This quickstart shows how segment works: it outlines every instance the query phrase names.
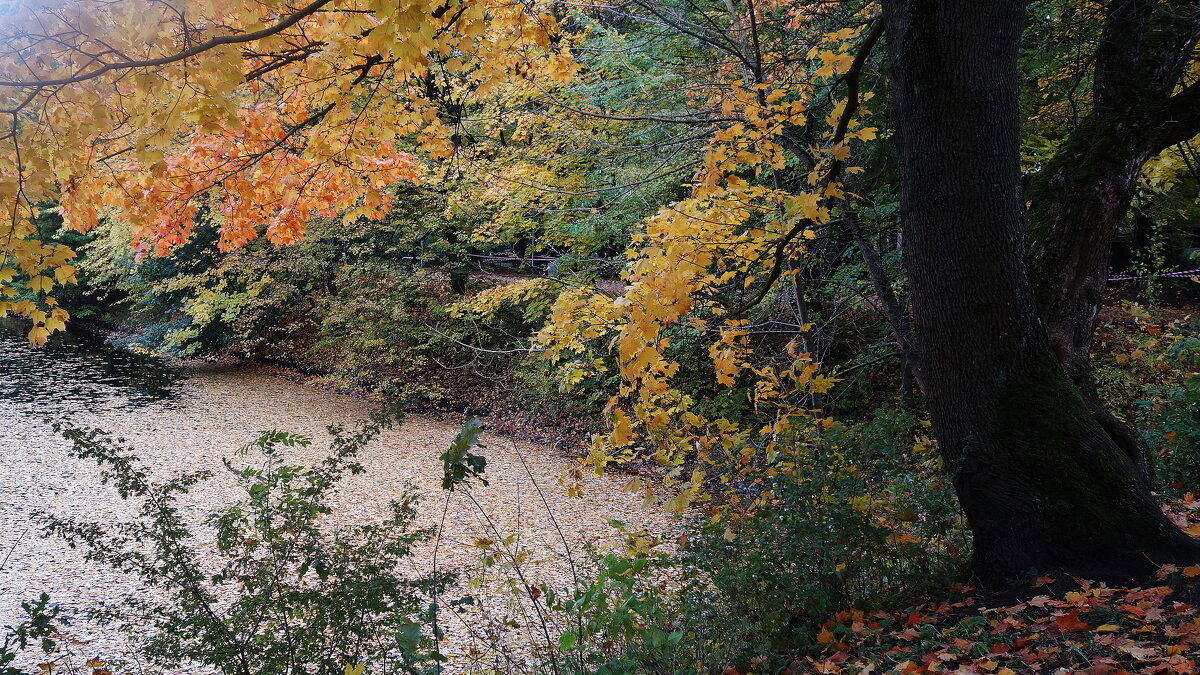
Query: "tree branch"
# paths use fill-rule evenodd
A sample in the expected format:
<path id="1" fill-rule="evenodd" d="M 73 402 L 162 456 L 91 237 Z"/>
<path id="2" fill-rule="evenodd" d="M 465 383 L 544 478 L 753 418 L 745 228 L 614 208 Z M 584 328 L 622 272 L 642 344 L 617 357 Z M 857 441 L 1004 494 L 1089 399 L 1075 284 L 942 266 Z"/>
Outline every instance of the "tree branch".
<path id="1" fill-rule="evenodd" d="M 0 81 L 0 86 L 13 87 L 51 87 L 77 83 L 93 79 L 107 72 L 143 68 L 150 68 L 170 64 L 187 59 L 219 46 L 245 43 L 266 38 L 287 29 L 334 0 L 314 0 L 313 2 L 269 27 L 243 34 L 219 36 L 198 44 L 190 48 L 171 55 L 150 59 L 113 62 L 74 76 L 55 79 L 20 81 Z"/>
<path id="2" fill-rule="evenodd" d="M 1200 81 L 1188 86 L 1166 101 L 1164 118 L 1157 127 L 1155 138 L 1158 151 L 1189 140 L 1200 134 Z"/>
<path id="3" fill-rule="evenodd" d="M 870 30 L 845 77 L 848 86 L 846 104 L 836 126 L 831 146 L 835 147 L 844 142 L 849 124 L 858 108 L 860 100 L 859 88 L 862 70 L 871 52 L 883 33 L 884 24 L 881 18 L 875 18 Z M 787 249 L 791 242 L 804 231 L 814 225 L 813 221 L 805 218 L 798 220 L 796 224 L 776 242 L 771 270 L 759 291 L 753 298 L 732 312 L 731 317 L 738 317 L 762 301 L 782 274 L 787 257 Z M 829 186 L 841 171 L 843 164 L 842 160 L 834 159 L 823 179 L 822 191 Z"/>

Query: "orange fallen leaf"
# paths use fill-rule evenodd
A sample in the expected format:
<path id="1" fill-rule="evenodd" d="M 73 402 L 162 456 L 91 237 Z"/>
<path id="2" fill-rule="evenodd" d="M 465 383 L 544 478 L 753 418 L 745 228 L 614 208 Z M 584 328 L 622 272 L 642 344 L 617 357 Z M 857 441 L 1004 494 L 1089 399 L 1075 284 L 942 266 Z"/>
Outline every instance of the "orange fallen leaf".
<path id="1" fill-rule="evenodd" d="M 1054 619 L 1054 627 L 1059 631 L 1064 633 L 1071 632 L 1076 632 L 1089 630 L 1091 626 L 1085 622 L 1079 619 L 1077 608 L 1064 615 L 1059 616 Z"/>

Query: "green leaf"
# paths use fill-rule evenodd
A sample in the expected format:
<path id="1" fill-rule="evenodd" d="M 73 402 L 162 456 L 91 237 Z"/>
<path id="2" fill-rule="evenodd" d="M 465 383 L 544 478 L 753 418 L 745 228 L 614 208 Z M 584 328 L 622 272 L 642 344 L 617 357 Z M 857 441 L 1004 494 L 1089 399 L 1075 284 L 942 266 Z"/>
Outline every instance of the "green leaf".
<path id="1" fill-rule="evenodd" d="M 483 485 L 488 485 L 487 480 L 483 476 L 486 466 L 486 458 L 472 453 L 471 449 L 479 444 L 479 436 L 484 429 L 478 419 L 471 417 L 457 435 L 447 451 L 440 456 L 444 466 L 443 489 L 452 490 L 457 486 L 464 485 L 472 477 L 479 478 Z"/>

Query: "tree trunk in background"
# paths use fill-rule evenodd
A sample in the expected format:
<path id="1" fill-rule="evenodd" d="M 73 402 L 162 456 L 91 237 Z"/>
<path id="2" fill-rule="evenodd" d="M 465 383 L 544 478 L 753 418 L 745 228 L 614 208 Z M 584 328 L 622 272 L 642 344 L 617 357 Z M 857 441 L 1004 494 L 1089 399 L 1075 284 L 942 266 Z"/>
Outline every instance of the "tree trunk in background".
<path id="1" fill-rule="evenodd" d="M 1141 168 L 1153 155 L 1147 138 L 1113 119 L 1087 119 L 1041 172 L 1031 180 L 1027 192 L 1031 207 L 1029 213 L 1038 304 L 1053 352 L 1083 397 L 1091 413 L 1133 463 L 1138 478 L 1150 484 L 1149 459 L 1145 443 L 1136 430 L 1112 416 L 1103 406 L 1093 379 L 1090 351 L 1106 286 L 1113 239 L 1127 213 Z"/>
<path id="2" fill-rule="evenodd" d="M 883 4 L 892 77 L 893 115 L 900 171 L 900 200 L 905 262 L 910 279 L 916 340 L 922 357 L 922 378 L 938 443 L 975 537 L 975 569 L 985 582 L 998 583 L 1019 578 L 1034 569 L 1061 567 L 1092 573 L 1142 573 L 1167 560 L 1200 559 L 1200 546 L 1167 521 L 1134 464 L 1099 422 L 1055 354 L 1038 315 L 1031 279 L 1020 179 L 1017 54 L 1026 5 L 1018 0 L 971 1 L 891 0 Z"/>
<path id="3" fill-rule="evenodd" d="M 1030 181 L 1026 191 L 1038 305 L 1053 351 L 1083 396 L 1094 417 L 1133 461 L 1139 477 L 1149 483 L 1149 460 L 1141 435 L 1106 411 L 1095 388 L 1089 352 L 1107 282 L 1113 239 L 1128 212 L 1142 166 L 1159 152 L 1200 132 L 1195 111 L 1194 91 L 1173 97 L 1200 34 L 1200 5 L 1194 0 L 1114 0 L 1108 4 L 1095 61 L 1091 111 L 1072 132 L 1053 157 Z"/>
<path id="4" fill-rule="evenodd" d="M 446 263 L 448 271 L 451 292 L 457 295 L 465 295 L 470 277 L 470 269 L 466 252 L 459 246 L 460 240 L 458 231 L 451 228 L 445 234 L 448 245 L 449 252 Z"/>

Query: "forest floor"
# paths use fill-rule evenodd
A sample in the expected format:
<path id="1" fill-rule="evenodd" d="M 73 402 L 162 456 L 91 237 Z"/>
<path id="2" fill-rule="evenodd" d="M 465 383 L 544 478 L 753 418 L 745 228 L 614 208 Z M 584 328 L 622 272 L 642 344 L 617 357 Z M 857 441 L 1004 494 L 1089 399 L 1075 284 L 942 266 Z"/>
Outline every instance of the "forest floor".
<path id="1" fill-rule="evenodd" d="M 1041 576 L 1030 586 L 1000 593 L 986 593 L 970 587 L 960 588 L 956 599 L 934 602 L 893 613 L 844 612 L 826 623 L 817 640 L 826 646 L 823 654 L 793 662 L 788 673 L 860 674 L 865 673 L 989 673 L 995 675 L 1038 673 L 1112 675 L 1200 672 L 1200 566 L 1182 568 L 1166 564 L 1150 582 L 1131 587 L 1110 585 L 1063 575 Z M 1190 531 L 1200 533 L 1200 501 L 1189 495 L 1173 504 L 1172 512 Z"/>

